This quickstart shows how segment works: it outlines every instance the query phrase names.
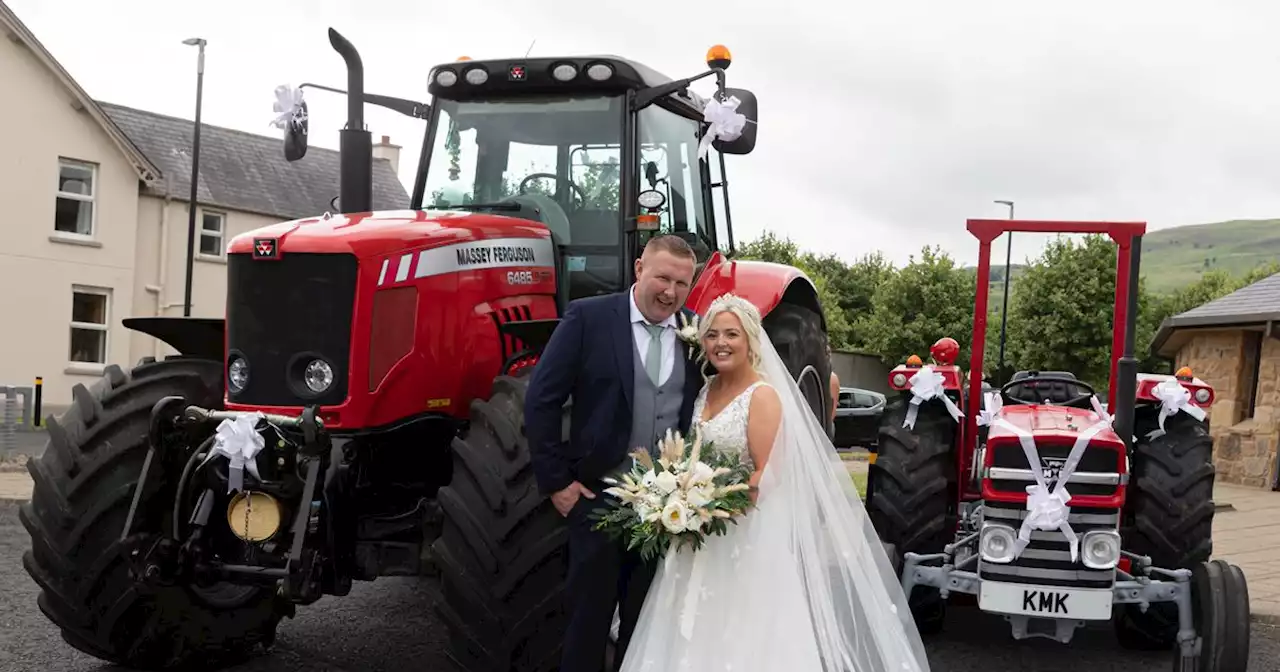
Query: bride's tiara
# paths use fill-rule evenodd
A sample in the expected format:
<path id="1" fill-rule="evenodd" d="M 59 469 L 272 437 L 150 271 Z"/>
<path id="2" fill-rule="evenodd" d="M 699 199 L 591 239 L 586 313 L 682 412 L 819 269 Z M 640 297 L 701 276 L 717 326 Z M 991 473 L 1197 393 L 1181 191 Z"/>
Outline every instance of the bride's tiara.
<path id="1" fill-rule="evenodd" d="M 712 301 L 708 309 L 708 313 L 714 313 L 732 307 L 743 311 L 754 320 L 759 321 L 761 317 L 758 307 L 746 299 L 731 293 L 726 293 L 721 295 Z"/>

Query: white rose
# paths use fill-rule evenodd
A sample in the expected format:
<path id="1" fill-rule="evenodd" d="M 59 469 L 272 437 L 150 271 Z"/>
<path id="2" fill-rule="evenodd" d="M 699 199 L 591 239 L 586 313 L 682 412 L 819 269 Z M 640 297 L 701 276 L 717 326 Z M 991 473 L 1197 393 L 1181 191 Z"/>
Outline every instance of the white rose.
<path id="1" fill-rule="evenodd" d="M 678 498 L 672 497 L 662 511 L 662 522 L 665 528 L 671 533 L 676 534 L 686 531 L 686 528 L 690 521 L 690 512 L 684 502 Z"/>
<path id="2" fill-rule="evenodd" d="M 650 468 L 643 476 L 641 480 L 641 485 L 647 488 L 651 487 L 654 483 L 656 479 L 656 474 L 654 470 Z"/>
<path id="3" fill-rule="evenodd" d="M 691 488 L 687 494 L 686 499 L 689 505 L 696 508 L 700 508 L 709 504 L 713 501 L 714 487 L 710 485 L 702 485 L 702 486 Z"/>
<path id="4" fill-rule="evenodd" d="M 655 478 L 655 484 L 659 490 L 665 494 L 669 494 L 675 490 L 678 486 L 678 482 L 676 477 L 671 471 L 665 471 Z"/>
<path id="5" fill-rule="evenodd" d="M 711 483 L 715 475 L 715 471 L 709 465 L 699 460 L 690 471 L 690 485 L 699 486 Z"/>

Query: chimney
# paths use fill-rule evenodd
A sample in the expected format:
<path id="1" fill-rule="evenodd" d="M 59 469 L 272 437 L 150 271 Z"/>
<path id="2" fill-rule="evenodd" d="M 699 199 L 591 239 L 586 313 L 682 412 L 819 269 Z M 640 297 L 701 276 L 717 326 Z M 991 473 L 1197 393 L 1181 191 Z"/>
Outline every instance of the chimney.
<path id="1" fill-rule="evenodd" d="M 374 159 L 385 159 L 389 161 L 394 172 L 398 174 L 398 165 L 401 146 L 391 144 L 389 136 L 383 135 L 378 143 L 372 146 L 372 154 Z"/>

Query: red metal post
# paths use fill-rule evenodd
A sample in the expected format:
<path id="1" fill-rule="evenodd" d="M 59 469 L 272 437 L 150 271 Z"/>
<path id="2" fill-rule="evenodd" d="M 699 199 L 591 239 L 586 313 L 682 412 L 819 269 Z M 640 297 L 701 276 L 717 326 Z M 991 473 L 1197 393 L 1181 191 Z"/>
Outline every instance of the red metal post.
<path id="1" fill-rule="evenodd" d="M 1118 236 L 1112 235 L 1117 244 L 1117 264 L 1113 318 L 1113 339 L 1109 370 L 1108 393 L 1108 413 L 1115 412 L 1118 363 L 1123 354 L 1129 291 L 1137 289 L 1128 287 L 1129 279 L 1131 236 Z"/>

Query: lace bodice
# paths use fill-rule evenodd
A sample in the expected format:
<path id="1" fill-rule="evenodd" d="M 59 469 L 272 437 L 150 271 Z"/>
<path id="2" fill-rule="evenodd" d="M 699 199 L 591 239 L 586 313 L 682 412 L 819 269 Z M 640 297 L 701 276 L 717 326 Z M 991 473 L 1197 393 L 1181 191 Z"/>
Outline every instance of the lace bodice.
<path id="1" fill-rule="evenodd" d="M 710 380 L 700 391 L 693 408 L 693 423 L 700 428 L 703 441 L 713 443 L 714 449 L 720 452 L 737 452 L 742 463 L 754 470 L 754 463 L 749 452 L 747 433 L 749 410 L 753 391 L 760 386 L 768 384 L 763 381 L 758 381 L 749 386 L 716 415 L 704 421 L 702 417 L 711 384 Z"/>

